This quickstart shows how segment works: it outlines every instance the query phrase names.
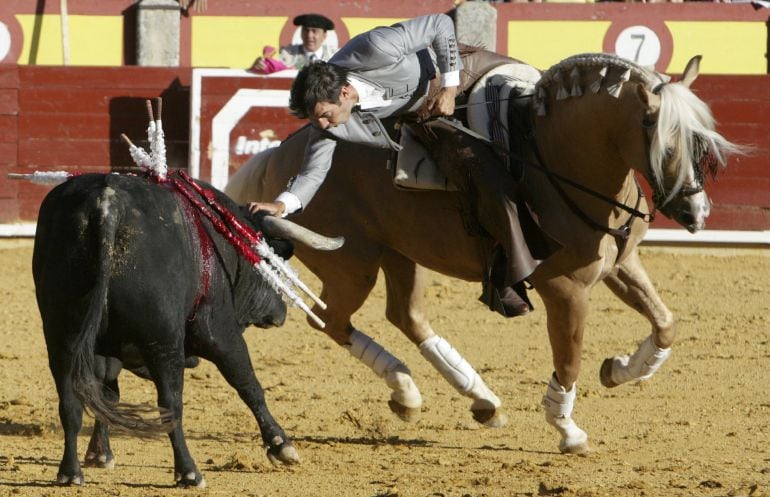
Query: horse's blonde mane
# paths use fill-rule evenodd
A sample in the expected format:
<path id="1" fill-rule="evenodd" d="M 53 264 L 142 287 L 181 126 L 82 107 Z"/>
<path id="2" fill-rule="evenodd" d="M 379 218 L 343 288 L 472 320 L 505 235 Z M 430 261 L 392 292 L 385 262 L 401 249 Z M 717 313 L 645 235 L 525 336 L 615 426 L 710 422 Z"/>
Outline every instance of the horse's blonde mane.
<path id="1" fill-rule="evenodd" d="M 656 129 L 651 146 L 650 161 L 654 176 L 659 182 L 658 187 L 662 189 L 663 169 L 666 164 L 668 151 L 673 150 L 677 155 L 672 162 L 679 164 L 676 183 L 665 200 L 664 204 L 672 198 L 681 188 L 687 171 L 701 166 L 693 162 L 694 158 L 699 159 L 705 154 L 711 154 L 718 165 L 725 168 L 728 156 L 745 152 L 745 148 L 730 142 L 715 131 L 715 120 L 707 104 L 700 99 L 686 86 L 678 82 L 662 86 L 660 90 L 661 100 Z M 716 169 L 708 171 L 701 171 L 702 174 L 709 173 L 716 175 Z"/>
<path id="2" fill-rule="evenodd" d="M 581 54 L 567 58 L 545 71 L 536 86 L 534 104 L 539 115 L 545 115 L 549 88 L 556 101 L 580 97 L 586 92 L 598 93 L 604 91 L 609 95 L 617 98 L 623 85 L 630 82 L 644 85 L 647 90 L 660 94 L 660 107 L 650 150 L 650 166 L 659 190 L 663 190 L 664 168 L 668 166 L 677 167 L 675 184 L 669 191 L 664 203 L 671 199 L 681 188 L 689 172 L 701 166 L 692 159 L 699 160 L 705 154 L 710 154 L 719 166 L 725 167 L 727 156 L 742 152 L 746 149 L 730 142 L 715 131 L 715 121 L 709 107 L 685 86 L 679 82 L 669 84 L 670 77 L 645 68 L 620 57 L 609 54 Z M 669 157 L 672 150 L 676 156 Z"/>

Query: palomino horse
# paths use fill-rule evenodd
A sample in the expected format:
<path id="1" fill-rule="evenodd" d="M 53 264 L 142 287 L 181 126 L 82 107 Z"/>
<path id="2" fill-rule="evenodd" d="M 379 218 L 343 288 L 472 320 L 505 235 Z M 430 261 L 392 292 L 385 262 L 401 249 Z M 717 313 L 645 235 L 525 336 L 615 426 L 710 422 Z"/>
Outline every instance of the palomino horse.
<path id="1" fill-rule="evenodd" d="M 687 88 L 697 75 L 699 58 L 691 60 L 680 82 L 666 83 L 668 78 L 611 55 L 598 54 L 570 57 L 545 72 L 537 84 L 533 101 L 534 139 L 541 166 L 526 168 L 522 180 L 543 229 L 564 246 L 538 266 L 529 279 L 544 302 L 555 370 L 542 401 L 547 421 L 561 433 L 560 451 L 570 453 L 588 452 L 587 435 L 572 420 L 589 292 L 601 280 L 619 297 L 649 320 L 653 330 L 632 355 L 609 358 L 601 368 L 602 383 L 607 387 L 650 378 L 668 357 L 674 338 L 674 317 L 658 295 L 639 258 L 637 245 L 646 232 L 648 218 L 632 223 L 633 215 L 650 211 L 634 178 L 638 171 L 651 185 L 658 208 L 693 232 L 703 228 L 711 206 L 703 190 L 704 166 L 713 174 L 737 148 L 714 131 L 714 122 L 708 107 Z M 405 419 L 417 412 L 423 401 L 406 365 L 354 326 L 349 319 L 370 294 L 381 268 L 386 278 L 387 297 L 386 317 L 419 348 L 424 357 L 462 394 L 473 399 L 471 409 L 476 420 L 495 427 L 505 423 L 500 401 L 470 364 L 446 340 L 436 334 L 422 312 L 427 268 L 462 280 L 481 281 L 493 247 L 492 239 L 467 234 L 458 192 L 407 192 L 392 187 L 392 173 L 386 169 L 388 153 L 340 142 L 329 175 L 307 210 L 296 217 L 297 222 L 317 231 L 344 235 L 347 241 L 342 250 L 324 253 L 297 247 L 298 258 L 321 279 L 328 310 L 314 309 L 328 323 L 324 332 L 381 376 L 393 391 L 389 406 Z M 239 202 L 274 199 L 302 162 L 307 133 L 300 131 L 278 147 L 254 157 L 234 176 L 225 190 Z M 448 147 L 438 161 L 451 161 L 459 151 Z M 592 192 L 587 192 L 555 178 L 569 178 Z"/>

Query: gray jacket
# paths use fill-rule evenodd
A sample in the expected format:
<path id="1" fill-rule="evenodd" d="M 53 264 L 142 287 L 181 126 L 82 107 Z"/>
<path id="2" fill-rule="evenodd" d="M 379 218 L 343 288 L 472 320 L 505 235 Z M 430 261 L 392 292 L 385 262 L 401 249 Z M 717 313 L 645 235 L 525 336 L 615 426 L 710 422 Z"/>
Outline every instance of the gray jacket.
<path id="1" fill-rule="evenodd" d="M 389 136 L 380 119 L 417 111 L 425 100 L 429 80 L 436 75 L 435 68 L 442 74 L 462 70 L 452 19 L 444 14 L 433 14 L 398 23 L 388 27 L 379 27 L 355 37 L 345 44 L 328 62 L 346 68 L 357 78 L 384 91 L 384 98 L 391 101 L 390 105 L 366 111 L 355 110 L 346 123 L 324 130 L 312 126 L 303 164 L 298 175 L 288 191 L 296 196 L 305 208 L 323 182 L 329 170 L 337 139 L 382 148 L 399 150 L 399 146 Z"/>

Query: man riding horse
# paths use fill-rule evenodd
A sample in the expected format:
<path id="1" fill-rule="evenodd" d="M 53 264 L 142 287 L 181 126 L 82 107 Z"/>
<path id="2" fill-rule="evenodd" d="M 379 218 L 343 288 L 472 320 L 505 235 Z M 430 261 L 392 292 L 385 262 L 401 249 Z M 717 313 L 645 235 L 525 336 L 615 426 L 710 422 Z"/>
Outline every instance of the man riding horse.
<path id="1" fill-rule="evenodd" d="M 399 23 L 389 27 L 379 27 L 351 39 L 329 62 L 306 66 L 299 73 L 291 88 L 290 109 L 297 117 L 309 119 L 312 125 L 302 167 L 287 189 L 271 203 L 251 203 L 252 211 L 264 210 L 274 215 L 283 216 L 302 210 L 308 205 L 328 174 L 337 141 L 343 140 L 398 152 L 402 148 L 390 134 L 391 130 L 380 119 L 391 117 L 411 116 L 423 121 L 432 116 L 452 116 L 455 109 L 455 99 L 469 89 L 482 73 L 480 69 L 512 61 L 487 51 L 471 50 L 461 56 L 456 39 L 452 20 L 445 14 L 432 14 Z M 531 273 L 537 263 L 521 241 L 515 240 L 508 225 L 516 222 L 516 206 L 509 196 L 515 192 L 500 193 L 499 179 L 486 179 L 495 186 L 485 201 L 498 205 L 495 210 L 502 213 L 502 228 L 487 229 L 503 248 L 490 261 L 491 275 L 482 297 L 489 306 L 506 316 L 524 315 L 531 310 L 522 279 Z M 517 261 L 526 260 L 515 274 L 510 274 L 506 265 L 513 255 Z M 484 166 L 503 171 L 501 163 Z"/>

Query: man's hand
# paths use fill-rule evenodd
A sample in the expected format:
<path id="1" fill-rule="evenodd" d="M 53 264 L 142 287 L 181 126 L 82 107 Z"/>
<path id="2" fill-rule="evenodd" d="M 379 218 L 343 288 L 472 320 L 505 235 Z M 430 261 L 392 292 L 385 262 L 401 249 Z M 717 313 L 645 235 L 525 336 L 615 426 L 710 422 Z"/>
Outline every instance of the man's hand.
<path id="1" fill-rule="evenodd" d="M 254 213 L 261 211 L 264 211 L 271 215 L 278 217 L 282 217 L 285 210 L 285 204 L 282 202 L 268 203 L 252 202 L 248 204 L 249 212 Z"/>
<path id="2" fill-rule="evenodd" d="M 443 87 L 434 97 L 428 99 L 425 106 L 420 110 L 419 115 L 420 120 L 425 120 L 432 116 L 450 116 L 454 113 L 455 105 L 455 99 L 457 92 L 457 86 Z"/>

